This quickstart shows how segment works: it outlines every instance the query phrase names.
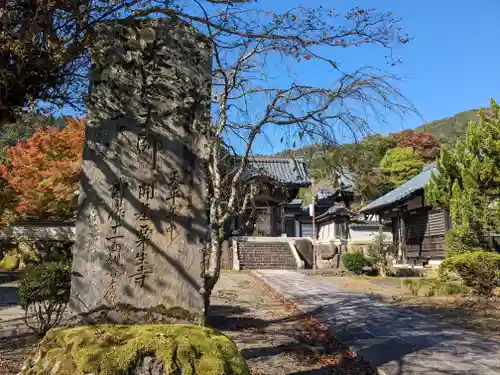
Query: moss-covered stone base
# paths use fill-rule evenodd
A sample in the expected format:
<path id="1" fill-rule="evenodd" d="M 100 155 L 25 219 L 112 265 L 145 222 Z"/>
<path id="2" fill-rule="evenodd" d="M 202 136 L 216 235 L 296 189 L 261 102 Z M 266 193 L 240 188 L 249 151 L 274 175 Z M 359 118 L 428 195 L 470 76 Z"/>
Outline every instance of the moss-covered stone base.
<path id="1" fill-rule="evenodd" d="M 102 375 L 125 375 L 142 373 L 145 361 L 157 363 L 154 367 L 167 374 L 198 375 L 250 375 L 249 368 L 236 346 L 228 337 L 210 329 L 194 325 L 174 324 L 153 324 L 132 326 L 114 325 L 100 325 L 53 329 L 45 337 L 26 361 L 21 373 L 23 375 L 81 375 L 85 374 Z"/>

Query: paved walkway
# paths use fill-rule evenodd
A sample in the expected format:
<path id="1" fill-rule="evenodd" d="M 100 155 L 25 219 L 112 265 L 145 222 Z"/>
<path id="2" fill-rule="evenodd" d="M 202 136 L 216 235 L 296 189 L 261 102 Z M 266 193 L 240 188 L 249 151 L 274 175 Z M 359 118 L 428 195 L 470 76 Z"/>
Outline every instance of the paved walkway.
<path id="1" fill-rule="evenodd" d="M 267 270 L 258 270 L 256 274 L 285 298 L 294 302 L 300 310 L 309 314 L 318 321 L 328 326 L 331 334 L 344 344 L 349 346 L 360 356 L 373 364 L 388 375 L 434 375 L 438 374 L 477 375 L 500 375 L 500 342 L 489 340 L 478 334 L 468 330 L 438 321 L 432 317 L 413 312 L 407 309 L 396 307 L 373 299 L 365 295 L 345 290 L 326 281 L 308 276 L 295 271 Z"/>
<path id="2" fill-rule="evenodd" d="M 24 331 L 26 331 L 26 326 L 24 322 L 24 310 L 19 307 L 18 287 L 12 284 L 0 284 L 0 346 L 3 339 L 9 337 L 21 334 Z"/>

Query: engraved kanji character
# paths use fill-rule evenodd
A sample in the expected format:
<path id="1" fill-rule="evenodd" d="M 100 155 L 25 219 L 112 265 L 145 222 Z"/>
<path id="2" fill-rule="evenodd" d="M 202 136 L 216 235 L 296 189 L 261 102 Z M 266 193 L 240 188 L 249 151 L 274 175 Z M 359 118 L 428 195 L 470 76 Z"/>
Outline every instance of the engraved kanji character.
<path id="1" fill-rule="evenodd" d="M 138 211 L 135 215 L 136 219 L 140 221 L 144 221 L 149 220 L 149 217 L 150 207 L 149 203 L 141 202 L 141 206 L 139 212 Z"/>
<path id="2" fill-rule="evenodd" d="M 136 261 L 139 262 L 136 264 L 142 264 L 146 262 L 146 254 L 144 250 L 140 250 L 135 256 Z"/>
<path id="3" fill-rule="evenodd" d="M 117 243 L 116 240 L 114 240 L 108 245 L 108 249 L 110 252 L 117 253 L 121 253 L 123 249 L 123 244 Z"/>
<path id="4" fill-rule="evenodd" d="M 172 206 L 175 206 L 175 202 L 177 197 L 181 197 L 181 193 L 178 186 L 177 187 L 176 185 L 171 187 L 169 196 L 165 198 L 166 201 L 170 201 L 172 202 Z"/>
<path id="5" fill-rule="evenodd" d="M 140 246 L 144 246 L 148 240 L 150 240 L 153 230 L 146 224 L 142 224 L 144 225 L 140 225 L 137 235 L 137 238 L 136 243 Z"/>
<path id="6" fill-rule="evenodd" d="M 148 183 L 142 182 L 139 186 L 139 199 L 143 200 L 149 200 L 153 198 L 154 198 L 154 183 Z"/>
<path id="7" fill-rule="evenodd" d="M 174 171 L 167 175 L 166 180 L 166 185 L 170 187 L 171 186 L 178 183 L 178 171 Z"/>
<path id="8" fill-rule="evenodd" d="M 117 199 L 121 202 L 123 198 L 125 190 L 128 185 L 125 181 L 120 178 L 120 179 L 111 186 L 111 196 L 113 200 Z"/>
<path id="9" fill-rule="evenodd" d="M 141 287 L 144 287 L 146 279 L 147 279 L 147 275 L 152 273 L 153 272 L 144 269 L 130 276 L 134 280 L 135 284 Z"/>

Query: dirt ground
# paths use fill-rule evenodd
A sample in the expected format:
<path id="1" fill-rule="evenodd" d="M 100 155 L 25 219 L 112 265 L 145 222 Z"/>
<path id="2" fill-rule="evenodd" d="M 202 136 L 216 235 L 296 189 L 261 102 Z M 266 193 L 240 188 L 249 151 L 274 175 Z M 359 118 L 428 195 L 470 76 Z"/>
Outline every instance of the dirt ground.
<path id="1" fill-rule="evenodd" d="M 211 315 L 207 323 L 226 334 L 234 340 L 251 367 L 252 375 L 345 375 L 376 374 L 368 365 L 352 357 L 352 353 L 342 347 L 337 343 L 328 339 L 311 320 L 294 312 L 293 307 L 274 298 L 261 282 L 244 272 L 228 272 L 223 274 L 213 293 Z M 0 304 L 0 375 L 13 375 L 18 373 L 26 356 L 36 344 L 37 338 L 27 332 L 22 323 L 22 312 L 15 304 L 14 284 L 2 284 L 0 288 L 0 296 L 8 290 L 12 297 L 4 298 L 4 303 Z"/>
<path id="2" fill-rule="evenodd" d="M 428 313 L 447 322 L 466 328 L 472 329 L 490 338 L 500 339 L 500 290 L 496 292 L 496 297 L 489 299 L 483 299 L 466 295 L 438 295 L 430 297 L 425 295 L 426 289 L 425 282 L 417 297 L 413 295 L 403 286 L 403 278 L 388 278 L 357 276 L 340 277 L 316 276 L 326 280 L 336 285 L 341 286 L 349 290 L 369 294 L 386 302 L 409 308 L 422 313 Z"/>

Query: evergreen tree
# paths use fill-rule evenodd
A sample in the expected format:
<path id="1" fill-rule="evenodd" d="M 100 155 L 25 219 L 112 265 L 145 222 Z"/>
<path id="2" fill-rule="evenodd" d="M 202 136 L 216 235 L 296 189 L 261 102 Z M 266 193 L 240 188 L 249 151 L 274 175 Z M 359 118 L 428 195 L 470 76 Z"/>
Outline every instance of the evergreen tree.
<path id="1" fill-rule="evenodd" d="M 425 190 L 425 197 L 428 203 L 436 207 L 449 207 L 453 185 L 457 181 L 461 186 L 460 175 L 457 165 L 458 161 L 456 150 L 443 147 L 436 164 L 437 173 L 431 170 L 431 177 Z"/>
<path id="2" fill-rule="evenodd" d="M 434 206 L 449 206 L 454 225 L 464 226 L 481 237 L 486 231 L 497 231 L 500 227 L 500 205 L 498 201 L 500 194 L 500 106 L 492 99 L 490 112 L 481 111 L 479 121 L 469 123 L 465 140 L 457 142 L 452 150 L 443 149 L 437 163 L 438 173 L 433 175 L 425 190 L 426 198 L 429 203 Z"/>

